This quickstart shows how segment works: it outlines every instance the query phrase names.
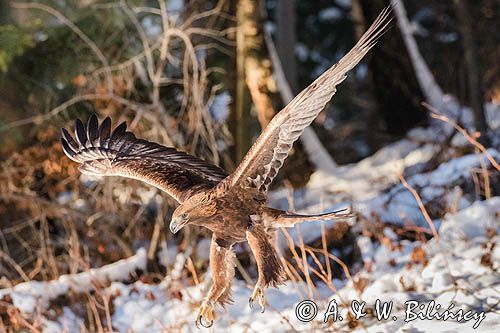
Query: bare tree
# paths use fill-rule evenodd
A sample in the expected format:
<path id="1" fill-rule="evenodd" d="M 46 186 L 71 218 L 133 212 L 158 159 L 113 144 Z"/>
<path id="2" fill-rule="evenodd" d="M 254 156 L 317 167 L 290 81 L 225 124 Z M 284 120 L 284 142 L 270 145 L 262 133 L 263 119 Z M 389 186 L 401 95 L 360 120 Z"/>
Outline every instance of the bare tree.
<path id="1" fill-rule="evenodd" d="M 467 82 L 469 93 L 470 104 L 473 111 L 474 120 L 474 124 L 477 130 L 484 133 L 487 129 L 487 125 L 483 106 L 481 82 L 479 78 L 479 70 L 478 61 L 476 53 L 476 47 L 472 33 L 472 29 L 467 1 L 463 0 L 454 0 L 458 19 L 458 25 L 462 39 L 462 45 L 464 53 L 464 60 L 467 73 Z"/>
<path id="2" fill-rule="evenodd" d="M 372 104 L 375 112 L 369 113 L 368 129 L 372 129 L 372 133 L 367 134 L 367 144 L 374 150 L 378 149 L 387 136 L 379 135 L 383 133 L 397 135 L 402 135 L 415 126 L 421 124 L 426 123 L 427 119 L 426 115 L 422 110 L 420 103 L 424 96 L 418 83 L 411 59 L 402 36 L 395 26 L 388 33 L 382 42 L 374 49 L 372 54 L 367 60 L 367 76 L 365 81 L 368 82 L 367 88 L 371 88 L 368 93 L 362 92 L 368 96 L 371 92 L 374 97 Z M 354 21 L 355 32 L 359 35 L 366 27 L 366 23 L 374 20 L 376 16 L 387 4 L 387 0 L 352 0 L 351 16 Z M 377 128 L 377 118 L 382 119 L 385 126 Z M 404 115 L 393 111 L 394 110 L 405 110 Z"/>

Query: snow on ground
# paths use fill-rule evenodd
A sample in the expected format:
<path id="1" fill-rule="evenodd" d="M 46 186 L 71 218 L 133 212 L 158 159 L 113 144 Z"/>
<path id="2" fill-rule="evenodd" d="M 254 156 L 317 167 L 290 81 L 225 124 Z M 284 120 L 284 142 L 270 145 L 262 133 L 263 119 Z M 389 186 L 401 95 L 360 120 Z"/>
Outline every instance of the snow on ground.
<path id="1" fill-rule="evenodd" d="M 451 209 L 453 205 L 458 205 L 459 209 L 467 207 L 471 203 L 462 195 L 459 185 L 463 183 L 465 178 L 470 178 L 471 169 L 480 169 L 483 162 L 489 168 L 490 164 L 485 154 L 470 154 L 441 164 L 434 170 L 430 172 L 417 174 L 412 176 L 407 179 L 408 183 L 418 191 L 425 205 L 431 202 L 442 203 L 441 209 L 446 211 Z M 370 214 L 376 212 L 381 220 L 394 224 L 409 223 L 419 226 L 426 226 L 427 224 L 413 196 L 402 184 L 398 184 L 390 189 L 388 192 L 369 200 L 358 203 L 355 207 L 361 212 L 370 212 Z M 492 148 L 489 152 L 496 160 L 500 160 L 500 153 Z"/>
<path id="2" fill-rule="evenodd" d="M 489 251 L 487 244 L 498 244 L 500 240 L 500 196 L 486 201 L 476 202 L 467 208 L 445 217 L 440 229 L 440 241 L 433 239 L 426 243 L 401 241 L 398 247 L 390 249 L 384 245 L 375 245 L 368 239 L 361 237 L 358 242 L 362 250 L 373 255 L 365 258 L 373 261 L 370 270 L 364 269 L 335 292 L 324 285 L 319 284 L 311 297 L 306 284 L 289 282 L 278 289 L 268 289 L 266 295 L 268 304 L 267 311 L 261 315 L 258 309 L 251 310 L 247 305 L 251 289 L 241 281 L 236 281 L 233 290 L 235 303 L 224 309 L 219 308 L 216 313 L 217 318 L 211 331 L 218 332 L 238 332 L 242 331 L 275 332 L 330 329 L 337 331 L 350 331 L 350 326 L 356 331 L 383 332 L 473 332 L 473 326 L 478 324 L 480 332 L 498 332 L 500 325 L 499 305 L 500 299 L 500 280 L 497 272 L 500 267 L 500 248 L 494 248 L 490 254 L 490 268 L 482 260 Z M 195 310 L 206 291 L 206 284 L 183 288 L 181 296 L 173 297 L 168 284 L 150 285 L 139 281 L 129 285 L 115 281 L 105 291 L 115 296 L 112 326 L 120 332 L 151 332 L 172 331 L 197 332 L 194 322 Z M 377 298 L 384 302 L 393 302 L 393 308 L 388 320 L 378 321 L 371 313 L 358 320 L 345 320 L 327 324 L 323 322 L 324 314 L 332 298 L 339 304 L 339 315 L 348 319 L 347 312 L 352 301 L 366 302 L 365 309 L 373 308 Z M 471 311 L 471 319 L 465 322 L 419 319 L 406 322 L 405 303 L 412 300 L 420 302 L 426 306 L 432 301 L 441 306 L 439 314 L 447 309 L 454 314 L 461 309 Z M 45 322 L 45 332 L 57 332 L 60 327 L 77 327 L 83 321 L 66 308 L 57 322 L 49 321 Z M 310 322 L 302 322 L 297 319 L 295 312 L 297 304 L 305 299 L 313 299 L 318 309 L 317 316 Z M 366 285 L 361 291 L 354 281 L 364 280 Z M 415 253 L 421 253 L 421 258 L 425 258 L 425 265 L 415 259 Z"/>
<path id="3" fill-rule="evenodd" d="M 480 202 L 476 193 L 465 193 L 464 184 L 471 181 L 471 171 L 487 168 L 497 175 L 484 154 L 471 154 L 446 160 L 433 170 L 424 171 L 423 166 L 441 152 L 440 139 L 427 129 L 414 129 L 406 138 L 385 147 L 375 154 L 358 163 L 339 167 L 332 174 L 314 173 L 306 189 L 294 192 L 295 210 L 305 213 L 319 213 L 351 206 L 360 218 L 348 221 L 360 232 L 364 221 L 379 220 L 397 225 L 412 224 L 428 227 L 412 195 L 400 184 L 399 175 L 403 174 L 410 185 L 416 189 L 426 205 L 438 204 L 441 211 L 455 212 L 432 219 L 441 237 L 426 242 L 402 240 L 388 227 L 383 230 L 389 242 L 382 245 L 365 236 L 358 236 L 357 242 L 364 265 L 352 278 L 345 280 L 334 279 L 332 288 L 320 283 L 313 288 L 305 283 L 289 281 L 278 289 L 271 288 L 266 291 L 267 311 L 261 315 L 258 308 L 253 310 L 247 306 L 252 286 L 236 279 L 233 287 L 234 303 L 225 309 L 218 308 L 212 332 L 250 331 L 267 332 L 308 331 L 329 329 L 334 331 L 403 332 L 468 332 L 478 325 L 481 332 L 500 332 L 500 249 L 497 245 L 500 239 L 500 196 Z M 0 299 L 9 294 L 13 303 L 24 315 L 39 311 L 48 313 L 42 321 L 44 332 L 79 331 L 84 319 L 75 314 L 70 305 L 63 307 L 58 317 L 48 306 L 50 301 L 70 290 L 84 292 L 92 288 L 92 281 L 112 283 L 101 291 L 112 299 L 111 326 L 120 332 L 199 332 L 194 323 L 194 315 L 210 284 L 209 272 L 198 286 L 185 286 L 178 279 L 190 253 L 179 253 L 175 244 L 159 252 L 160 264 L 173 266 L 168 277 L 160 284 L 147 284 L 143 282 L 124 283 L 135 269 L 146 269 L 146 252 L 140 248 L 134 257 L 83 273 L 62 276 L 54 281 L 21 283 L 12 288 L 0 290 Z M 418 310 L 407 309 L 408 301 L 420 301 L 428 316 L 436 317 L 435 310 L 428 310 L 432 301 L 440 305 L 439 314 L 448 309 L 450 314 L 456 314 L 461 309 L 468 321 L 426 319 L 404 320 Z M 296 242 L 301 236 L 305 243 L 321 237 L 321 223 L 331 226 L 334 222 L 311 222 L 287 231 Z M 306 299 L 315 300 L 318 313 L 309 323 L 297 320 L 296 305 Z M 290 193 L 285 188 L 270 193 L 270 203 L 276 207 L 288 210 Z M 376 320 L 373 309 L 377 299 L 383 302 L 392 302 L 392 311 L 387 320 Z M 366 316 L 355 321 L 350 310 L 352 301 L 365 302 Z M 322 320 L 329 304 L 339 304 L 337 321 L 326 324 Z M 194 251 L 198 254 L 207 253 L 208 241 L 201 241 Z M 458 135 L 450 142 L 462 148 L 465 143 Z M 489 152 L 498 162 L 500 152 L 490 148 Z"/>

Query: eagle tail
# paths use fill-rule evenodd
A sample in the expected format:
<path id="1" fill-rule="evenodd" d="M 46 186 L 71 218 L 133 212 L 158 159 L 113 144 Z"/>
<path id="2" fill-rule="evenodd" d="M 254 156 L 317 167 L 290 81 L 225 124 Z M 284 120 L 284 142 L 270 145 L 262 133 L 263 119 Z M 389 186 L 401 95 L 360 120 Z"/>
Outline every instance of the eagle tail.
<path id="1" fill-rule="evenodd" d="M 355 217 L 355 214 L 352 213 L 350 208 L 346 208 L 339 210 L 335 211 L 321 214 L 309 215 L 303 215 L 284 211 L 280 214 L 274 219 L 273 224 L 277 227 L 283 227 L 287 228 L 294 227 L 298 223 L 310 221 L 340 220 Z"/>

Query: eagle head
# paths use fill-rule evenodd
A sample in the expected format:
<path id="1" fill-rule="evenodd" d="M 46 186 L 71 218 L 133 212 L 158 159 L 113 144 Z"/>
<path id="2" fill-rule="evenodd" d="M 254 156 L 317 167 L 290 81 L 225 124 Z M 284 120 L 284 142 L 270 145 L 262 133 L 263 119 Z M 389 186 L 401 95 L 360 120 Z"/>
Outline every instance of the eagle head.
<path id="1" fill-rule="evenodd" d="M 186 225 L 193 222 L 197 224 L 209 218 L 215 214 L 215 203 L 209 196 L 204 193 L 198 193 L 189 198 L 176 208 L 172 215 L 172 218 L 170 224 L 170 229 L 172 233 L 176 233 Z"/>

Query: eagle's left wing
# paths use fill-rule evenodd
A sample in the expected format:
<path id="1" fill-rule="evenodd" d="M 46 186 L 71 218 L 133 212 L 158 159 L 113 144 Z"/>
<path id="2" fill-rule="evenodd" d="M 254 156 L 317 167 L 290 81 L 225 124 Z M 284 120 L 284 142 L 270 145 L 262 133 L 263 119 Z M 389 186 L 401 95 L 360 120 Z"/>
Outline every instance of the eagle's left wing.
<path id="1" fill-rule="evenodd" d="M 269 185 L 277 174 L 288 154 L 293 144 L 318 115 L 336 92 L 336 86 L 345 80 L 347 72 L 353 68 L 367 53 L 376 43 L 378 39 L 385 31 L 391 21 L 390 8 L 388 6 L 378 17 L 353 48 L 337 63 L 330 68 L 292 100 L 287 106 L 274 117 L 253 145 L 237 168 L 223 183 L 232 186 L 254 187 L 263 192 L 267 191 Z"/>
<path id="2" fill-rule="evenodd" d="M 63 127 L 61 141 L 64 152 L 71 159 L 80 164 L 79 168 L 82 173 L 105 176 L 120 176 L 140 180 L 156 187 L 168 193 L 180 203 L 199 191 L 212 188 L 228 175 L 223 169 L 171 147 L 166 147 L 159 144 L 136 138 L 134 134 L 126 130 L 126 125 L 124 121 L 111 132 L 111 121 L 108 116 L 99 127 L 97 117 L 92 115 L 86 127 L 78 118 L 75 123 L 75 139 Z"/>

